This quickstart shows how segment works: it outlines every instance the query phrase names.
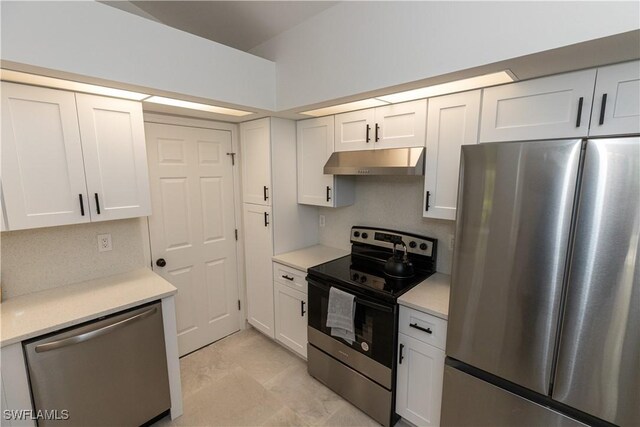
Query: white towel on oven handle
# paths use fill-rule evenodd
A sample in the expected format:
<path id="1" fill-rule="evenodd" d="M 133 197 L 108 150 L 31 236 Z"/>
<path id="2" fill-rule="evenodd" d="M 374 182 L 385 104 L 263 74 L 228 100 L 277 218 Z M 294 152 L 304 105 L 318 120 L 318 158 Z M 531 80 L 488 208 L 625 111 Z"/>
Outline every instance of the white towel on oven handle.
<path id="1" fill-rule="evenodd" d="M 355 339 L 354 317 L 355 315 L 355 296 L 331 286 L 329 296 L 326 326 L 331 328 L 331 335 L 345 340 L 351 345 Z"/>

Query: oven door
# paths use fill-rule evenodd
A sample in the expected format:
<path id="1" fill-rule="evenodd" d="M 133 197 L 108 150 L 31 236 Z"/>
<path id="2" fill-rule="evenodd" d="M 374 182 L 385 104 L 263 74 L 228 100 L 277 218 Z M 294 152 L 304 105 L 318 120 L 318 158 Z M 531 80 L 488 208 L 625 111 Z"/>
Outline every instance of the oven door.
<path id="1" fill-rule="evenodd" d="M 388 368 L 393 370 L 397 314 L 396 305 L 377 301 L 357 291 L 323 280 L 319 280 L 313 277 L 307 276 L 308 285 L 308 326 L 325 335 L 321 340 L 328 343 L 327 337 L 344 345 L 372 359 Z M 356 340 L 350 345 L 345 340 L 331 336 L 331 328 L 326 327 L 328 307 L 329 291 L 332 286 L 354 295 L 356 304 L 354 324 Z"/>

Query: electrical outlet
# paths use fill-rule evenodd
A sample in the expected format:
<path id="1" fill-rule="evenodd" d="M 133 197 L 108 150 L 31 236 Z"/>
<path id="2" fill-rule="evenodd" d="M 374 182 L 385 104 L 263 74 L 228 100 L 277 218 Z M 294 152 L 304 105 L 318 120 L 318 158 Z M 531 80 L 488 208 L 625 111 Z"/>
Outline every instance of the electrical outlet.
<path id="1" fill-rule="evenodd" d="M 325 216 L 323 215 L 319 215 L 319 226 L 321 227 L 325 227 Z"/>
<path id="2" fill-rule="evenodd" d="M 111 251 L 112 249 L 112 243 L 111 234 L 103 234 L 97 236 L 98 244 L 98 251 L 100 252 Z"/>
<path id="3" fill-rule="evenodd" d="M 455 238 L 453 234 L 449 235 L 449 250 L 452 251 L 453 251 L 454 246 Z"/>

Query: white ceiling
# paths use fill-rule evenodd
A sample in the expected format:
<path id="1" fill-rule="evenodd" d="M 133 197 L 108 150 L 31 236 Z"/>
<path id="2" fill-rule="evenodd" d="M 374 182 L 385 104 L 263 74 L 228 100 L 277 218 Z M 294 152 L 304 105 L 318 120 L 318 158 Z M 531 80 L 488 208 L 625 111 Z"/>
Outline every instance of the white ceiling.
<path id="1" fill-rule="evenodd" d="M 337 3 L 336 1 L 100 1 L 105 4 L 164 24 L 243 51 L 249 51 L 264 42 L 312 17 Z"/>

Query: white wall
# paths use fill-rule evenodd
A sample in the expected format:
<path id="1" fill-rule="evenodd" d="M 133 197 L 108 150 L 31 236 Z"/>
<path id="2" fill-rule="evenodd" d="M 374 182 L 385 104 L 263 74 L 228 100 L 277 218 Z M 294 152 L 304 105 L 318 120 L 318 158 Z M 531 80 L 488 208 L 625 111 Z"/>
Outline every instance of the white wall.
<path id="1" fill-rule="evenodd" d="M 145 218 L 83 224 L 7 232 L 3 232 L 0 240 L 2 260 L 1 282 L 3 299 L 110 275 L 131 271 L 137 268 L 149 266 L 147 257 L 148 237 Z M 111 233 L 113 250 L 108 252 L 98 252 L 97 235 Z"/>
<path id="2" fill-rule="evenodd" d="M 93 1 L 2 1 L 1 6 L 1 56 L 3 60 L 87 76 L 263 109 L 273 110 L 275 106 L 275 64 L 272 62 Z"/>
<path id="3" fill-rule="evenodd" d="M 325 227 L 321 227 L 319 238 L 321 244 L 350 250 L 350 230 L 352 226 L 357 225 L 380 227 L 421 234 L 438 239 L 437 271 L 449 274 L 451 270 L 452 252 L 449 247 L 449 241 L 455 230 L 453 221 L 426 219 L 422 217 L 422 206 L 424 186 L 424 177 L 383 176 L 358 176 L 356 180 L 356 203 L 350 206 L 341 208 L 320 208 L 319 213 L 325 216 Z"/>
<path id="4" fill-rule="evenodd" d="M 255 48 L 251 52 L 275 61 L 277 66 L 277 109 L 285 110 L 431 77 L 640 28 L 640 2 L 430 2 L 403 2 L 399 1 L 363 2 L 342 2 Z"/>

